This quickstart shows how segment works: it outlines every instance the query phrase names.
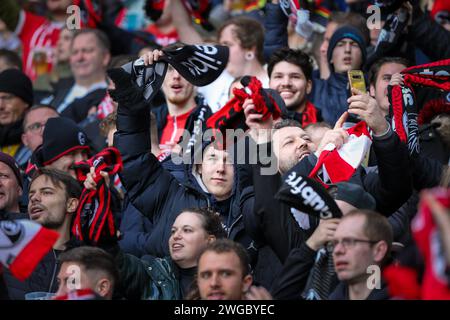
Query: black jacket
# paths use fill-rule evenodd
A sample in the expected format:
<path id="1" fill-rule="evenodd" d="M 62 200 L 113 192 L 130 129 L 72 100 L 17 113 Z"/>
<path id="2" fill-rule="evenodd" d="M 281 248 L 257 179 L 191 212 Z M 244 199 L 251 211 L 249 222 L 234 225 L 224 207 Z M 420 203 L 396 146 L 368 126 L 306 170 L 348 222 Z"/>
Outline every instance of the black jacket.
<path id="1" fill-rule="evenodd" d="M 329 300 L 349 300 L 349 298 L 348 285 L 347 285 L 342 282 L 340 282 L 333 292 L 329 295 Z M 366 299 L 367 300 L 389 300 L 388 289 L 386 285 L 382 280 L 381 282 L 381 288 L 379 289 L 373 289 L 369 295 Z"/>
<path id="2" fill-rule="evenodd" d="M 39 263 L 29 277 L 24 281 L 20 281 L 11 274 L 9 270 L 4 270 L 4 280 L 8 291 L 8 295 L 11 300 L 24 300 L 26 293 L 42 291 L 43 292 L 50 292 L 55 293 L 58 288 L 57 277 L 60 267 L 57 258 L 62 251 L 55 250 L 51 250 Z"/>
<path id="3" fill-rule="evenodd" d="M 247 247 L 251 241 L 245 234 L 239 202 L 240 193 L 236 174 L 233 192 L 225 213 L 220 207 L 220 203 L 210 194 L 206 193 L 195 183 L 195 179 L 192 175 L 192 167 L 186 166 L 186 174 L 189 180 L 188 184 L 181 184 L 165 169 L 154 155 L 150 153 L 150 120 L 149 105 L 143 100 L 142 96 L 136 93 L 133 88 L 123 88 L 118 90 L 124 90 L 123 96 L 129 96 L 126 90 L 136 94 L 135 98 L 131 101 L 127 98 L 119 99 L 117 122 L 117 131 L 114 138 L 115 146 L 120 150 L 123 160 L 124 168 L 120 175 L 122 181 L 134 206 L 151 221 L 154 227 L 150 237 L 148 249 L 153 255 L 161 257 L 169 254 L 168 243 L 172 226 L 176 218 L 184 209 L 194 207 L 211 207 L 222 212 L 225 224 L 228 229 L 228 237 L 241 242 Z"/>
<path id="4" fill-rule="evenodd" d="M 412 25 L 410 28 L 409 33 L 417 47 L 418 47 L 432 60 L 437 60 L 448 59 L 450 56 L 450 32 L 445 29 L 441 26 L 428 15 L 423 12 L 420 8 L 416 7 L 414 10 Z"/>

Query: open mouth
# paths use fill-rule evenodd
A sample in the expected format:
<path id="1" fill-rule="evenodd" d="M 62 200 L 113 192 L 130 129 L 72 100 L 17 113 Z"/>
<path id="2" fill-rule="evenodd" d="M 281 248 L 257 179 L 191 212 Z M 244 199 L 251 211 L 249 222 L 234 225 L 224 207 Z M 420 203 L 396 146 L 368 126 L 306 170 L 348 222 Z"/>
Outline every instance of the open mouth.
<path id="1" fill-rule="evenodd" d="M 307 157 L 310 153 L 311 152 L 305 152 L 301 154 L 300 153 L 300 157 L 299 155 L 298 161 L 300 161 Z"/>
<path id="2" fill-rule="evenodd" d="M 345 269 L 348 265 L 348 263 L 343 261 L 337 261 L 339 262 L 335 262 L 335 268 L 336 270 L 340 270 Z"/>
<path id="3" fill-rule="evenodd" d="M 184 247 L 183 245 L 178 243 L 174 243 L 172 246 L 172 250 L 174 250 L 174 251 L 182 249 Z"/>
<path id="4" fill-rule="evenodd" d="M 44 211 L 44 209 L 40 207 L 32 207 L 29 213 L 31 219 L 37 219 Z"/>
<path id="5" fill-rule="evenodd" d="M 291 91 L 282 91 L 281 90 L 280 95 L 283 99 L 288 99 L 293 97 L 294 95 L 295 94 Z"/>
<path id="6" fill-rule="evenodd" d="M 176 84 L 172 85 L 171 84 L 171 89 L 176 93 L 178 93 L 182 91 L 183 87 L 183 86 Z"/>
<path id="7" fill-rule="evenodd" d="M 225 296 L 222 292 L 213 292 L 209 294 L 208 295 L 208 300 L 222 300 L 226 297 Z"/>

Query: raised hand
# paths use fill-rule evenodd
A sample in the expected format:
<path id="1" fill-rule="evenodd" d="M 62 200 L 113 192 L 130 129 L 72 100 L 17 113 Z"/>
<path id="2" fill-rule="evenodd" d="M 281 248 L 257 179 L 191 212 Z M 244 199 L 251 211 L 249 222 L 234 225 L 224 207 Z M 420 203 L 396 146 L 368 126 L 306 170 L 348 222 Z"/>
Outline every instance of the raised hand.
<path id="1" fill-rule="evenodd" d="M 349 103 L 349 107 L 348 111 L 353 114 L 358 115 L 361 119 L 365 121 L 372 130 L 375 135 L 381 135 L 387 132 L 389 125 L 387 121 L 384 116 L 383 112 L 377 103 L 375 99 L 368 94 L 360 91 L 352 87 L 352 96 L 346 101 Z"/>

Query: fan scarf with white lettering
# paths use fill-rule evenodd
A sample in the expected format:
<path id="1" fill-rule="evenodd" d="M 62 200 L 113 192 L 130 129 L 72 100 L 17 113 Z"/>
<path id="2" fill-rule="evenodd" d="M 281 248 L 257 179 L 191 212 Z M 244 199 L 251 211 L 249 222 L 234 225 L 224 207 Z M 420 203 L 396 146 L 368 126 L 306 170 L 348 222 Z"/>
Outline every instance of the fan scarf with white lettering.
<path id="1" fill-rule="evenodd" d="M 447 59 L 427 64 L 411 67 L 406 69 L 401 72 L 404 77 L 404 85 L 400 86 L 388 86 L 388 95 L 391 106 L 390 112 L 392 116 L 393 126 L 401 141 L 407 143 L 409 151 L 411 155 L 416 155 L 420 152 L 418 128 L 419 125 L 428 123 L 433 117 L 441 113 L 450 113 L 450 59 Z"/>
<path id="2" fill-rule="evenodd" d="M 296 166 L 287 173 L 282 186 L 275 196 L 275 199 L 281 200 L 288 205 L 308 214 L 321 219 L 342 218 L 342 213 L 334 200 L 324 187 L 319 183 L 314 180 L 304 176 L 300 173 L 296 171 Z M 302 297 L 308 300 L 323 300 L 327 298 L 335 286 L 336 282 L 336 273 L 335 273 L 331 249 L 327 246 L 318 250 L 314 264 L 310 272 Z"/>
<path id="3" fill-rule="evenodd" d="M 342 213 L 334 200 L 324 187 L 318 182 L 301 174 L 302 173 L 296 171 L 297 167 L 294 166 L 286 175 L 284 182 L 275 196 L 275 198 L 284 202 L 288 205 L 317 218 L 323 219 L 340 218 Z"/>
<path id="4" fill-rule="evenodd" d="M 59 237 L 58 232 L 44 228 L 39 224 L 29 220 L 6 220 L 0 221 L 0 263 L 9 269 L 14 277 L 22 281 L 28 278 L 42 258 L 52 249 L 52 247 Z"/>
<path id="5" fill-rule="evenodd" d="M 365 122 L 361 121 L 347 130 L 349 136 L 347 141 L 338 150 L 334 144 L 330 143 L 326 146 L 319 156 L 317 163 L 309 175 L 311 177 L 323 184 L 325 187 L 330 183 L 334 184 L 339 182 L 348 181 L 362 162 L 370 148 L 372 141 Z"/>
<path id="6" fill-rule="evenodd" d="M 226 137 L 226 129 L 241 129 L 245 132 L 248 128 L 245 122 L 246 121 L 243 106 L 246 99 L 252 99 L 255 107 L 255 112 L 264 116 L 260 121 L 265 121 L 272 115 L 274 120 L 280 118 L 281 114 L 280 108 L 273 97 L 264 90 L 261 83 L 256 77 L 244 76 L 241 81 L 244 88 L 239 89 L 234 87 L 233 92 L 234 97 L 229 100 L 223 107 L 212 115 L 207 121 L 207 127 L 210 128 L 215 129 L 216 135 L 221 133 L 222 137 Z M 224 139 L 224 146 L 227 142 Z"/>
<path id="7" fill-rule="evenodd" d="M 111 193 L 99 171 L 106 171 L 108 175 L 113 176 L 122 170 L 123 165 L 120 153 L 116 148 L 111 147 L 103 150 L 90 159 L 76 163 L 75 166 L 78 180 L 81 182 L 85 181 L 91 167 L 94 167 L 96 176 L 94 179 L 97 185 L 96 190 L 83 189 L 79 204 L 72 229 L 72 233 L 77 240 L 83 241 L 88 244 L 97 244 L 101 240 L 115 239 L 116 233 L 116 227 L 114 221 L 113 213 L 111 209 Z"/>
<path id="8" fill-rule="evenodd" d="M 143 59 L 139 58 L 122 66 L 123 70 L 132 75 L 132 79 L 139 88 L 143 89 L 143 94 L 145 99 L 151 101 L 162 85 L 169 64 L 179 72 L 181 76 L 191 83 L 196 86 L 204 86 L 209 84 L 218 78 L 225 68 L 228 62 L 229 50 L 227 46 L 199 45 L 185 45 L 175 48 L 168 48 L 162 49 L 164 55 L 155 63 L 150 66 L 145 66 Z"/>

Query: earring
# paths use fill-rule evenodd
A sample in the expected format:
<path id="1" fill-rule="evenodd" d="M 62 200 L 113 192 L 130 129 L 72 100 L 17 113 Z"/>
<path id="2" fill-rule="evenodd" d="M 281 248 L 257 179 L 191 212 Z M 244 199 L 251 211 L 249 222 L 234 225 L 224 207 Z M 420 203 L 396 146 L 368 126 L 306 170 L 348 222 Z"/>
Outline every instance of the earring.
<path id="1" fill-rule="evenodd" d="M 250 51 L 245 54 L 245 59 L 248 61 L 250 61 L 254 59 L 255 57 L 254 53 Z"/>

